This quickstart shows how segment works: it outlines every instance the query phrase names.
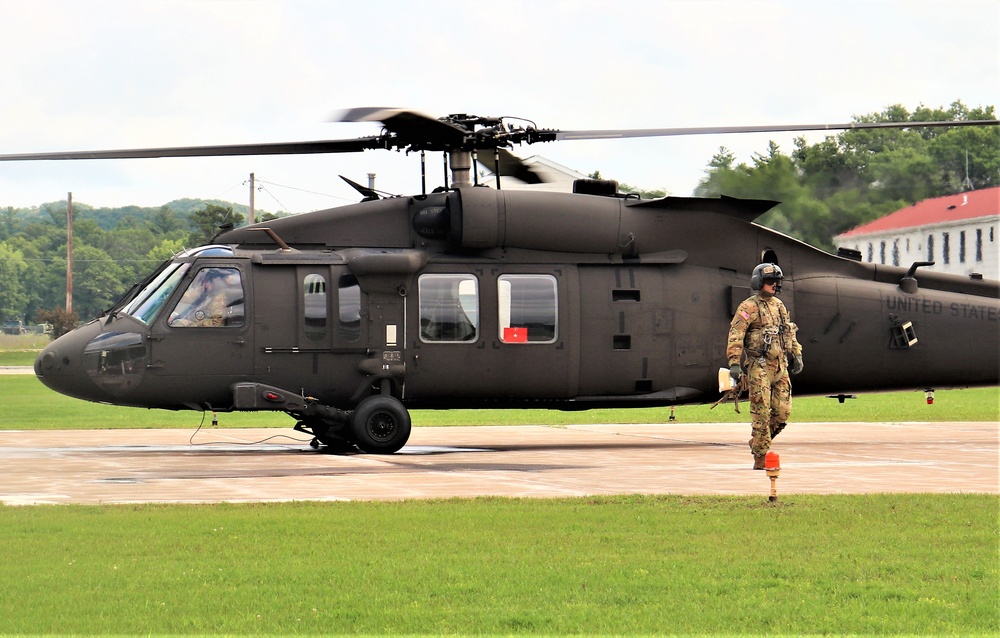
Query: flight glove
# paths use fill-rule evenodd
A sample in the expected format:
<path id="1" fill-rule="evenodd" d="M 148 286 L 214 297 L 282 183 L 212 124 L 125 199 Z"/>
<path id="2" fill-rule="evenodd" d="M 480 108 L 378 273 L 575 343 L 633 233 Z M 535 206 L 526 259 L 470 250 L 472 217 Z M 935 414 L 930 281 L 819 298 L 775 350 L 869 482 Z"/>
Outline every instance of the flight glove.
<path id="1" fill-rule="evenodd" d="M 803 369 L 803 361 L 801 355 L 794 355 L 792 359 L 791 365 L 789 370 L 790 374 L 795 375 L 799 374 Z"/>

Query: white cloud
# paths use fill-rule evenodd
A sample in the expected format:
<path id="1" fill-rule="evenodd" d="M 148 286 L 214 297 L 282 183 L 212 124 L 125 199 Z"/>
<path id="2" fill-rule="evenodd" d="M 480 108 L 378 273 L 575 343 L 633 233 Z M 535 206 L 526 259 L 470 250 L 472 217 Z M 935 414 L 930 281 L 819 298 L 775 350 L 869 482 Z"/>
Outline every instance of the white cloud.
<path id="1" fill-rule="evenodd" d="M 370 1 L 146 1 L 0 0 L 0 56 L 9 63 L 1 65 L 0 152 L 13 152 L 347 138 L 375 133 L 377 126 L 325 122 L 336 110 L 356 106 L 406 106 L 437 115 L 458 112 L 527 117 L 544 127 L 575 129 L 839 122 L 895 104 L 945 106 L 960 98 L 969 106 L 995 105 L 1000 79 L 1000 3 L 993 1 L 938 2 L 749 0 L 669 1 Z M 158 205 L 177 197 L 247 197 L 239 191 L 250 172 L 271 183 L 332 195 L 323 197 L 273 186 L 281 204 L 268 202 L 268 192 L 257 196 L 260 208 L 305 210 L 353 201 L 357 196 L 335 176 L 341 173 L 364 183 L 367 172 L 378 172 L 378 187 L 398 193 L 419 190 L 418 159 L 395 153 L 369 151 L 361 155 L 0 164 L 0 205 L 26 206 L 61 198 L 71 189 L 76 200 L 100 206 L 128 204 Z M 721 144 L 746 162 L 773 138 L 790 151 L 792 134 L 566 143 L 521 148 L 523 155 L 540 154 L 585 173 L 595 170 L 633 184 L 688 195 Z M 432 186 L 440 182 L 439 159 L 428 158 Z"/>

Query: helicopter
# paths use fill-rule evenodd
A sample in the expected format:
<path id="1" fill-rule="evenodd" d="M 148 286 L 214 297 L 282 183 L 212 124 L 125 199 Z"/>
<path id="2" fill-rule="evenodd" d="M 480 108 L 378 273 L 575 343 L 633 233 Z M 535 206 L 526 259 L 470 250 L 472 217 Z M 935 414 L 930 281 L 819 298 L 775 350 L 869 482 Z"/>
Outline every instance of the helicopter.
<path id="1" fill-rule="evenodd" d="M 572 193 L 500 189 L 501 174 L 536 184 L 542 178 L 510 151 L 515 145 L 576 140 L 754 132 L 998 125 L 996 120 L 567 131 L 539 128 L 529 121 L 459 114 L 436 118 L 406 109 L 363 108 L 345 111 L 342 122 L 381 122 L 379 134 L 353 139 L 282 143 L 11 154 L 0 156 L 5 161 L 363 152 L 378 149 L 420 152 L 423 190 L 419 195 L 389 197 L 348 180 L 363 199 L 358 203 L 222 230 L 208 244 L 176 254 L 126 293 L 103 315 L 50 343 L 38 356 L 33 369 L 41 382 L 55 391 L 88 401 L 168 410 L 285 412 L 295 420 L 295 430 L 311 434 L 313 448 L 383 454 L 400 451 L 411 433 L 411 409 L 661 407 L 714 401 L 730 321 L 739 303 L 750 295 L 749 274 L 760 262 L 779 264 L 785 275 L 781 296 L 798 328 L 807 366 L 794 380 L 796 394 L 844 397 L 857 392 L 997 385 L 1000 347 L 1000 282 L 920 270 L 928 261 L 899 268 L 862 262 L 858 253 L 830 254 L 754 222 L 779 202 L 736 198 L 665 197 L 647 200 L 619 192 L 616 181 L 578 179 Z M 442 152 L 450 185 L 426 192 L 426 152 Z M 497 183 L 480 185 L 476 162 L 492 168 Z"/>

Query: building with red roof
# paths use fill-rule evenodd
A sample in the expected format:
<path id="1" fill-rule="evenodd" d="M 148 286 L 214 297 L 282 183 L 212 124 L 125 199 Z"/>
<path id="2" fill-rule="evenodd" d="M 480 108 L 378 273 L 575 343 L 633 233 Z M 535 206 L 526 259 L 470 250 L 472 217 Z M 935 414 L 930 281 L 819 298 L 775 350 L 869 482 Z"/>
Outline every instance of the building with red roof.
<path id="1" fill-rule="evenodd" d="M 980 274 L 988 279 L 1000 279 L 1000 248 L 998 235 L 1000 223 L 1000 186 L 925 200 L 850 230 L 833 238 L 836 247 L 859 251 L 862 261 L 906 267 L 917 261 L 933 261 L 935 265 L 926 268 L 941 272 L 964 275 Z"/>

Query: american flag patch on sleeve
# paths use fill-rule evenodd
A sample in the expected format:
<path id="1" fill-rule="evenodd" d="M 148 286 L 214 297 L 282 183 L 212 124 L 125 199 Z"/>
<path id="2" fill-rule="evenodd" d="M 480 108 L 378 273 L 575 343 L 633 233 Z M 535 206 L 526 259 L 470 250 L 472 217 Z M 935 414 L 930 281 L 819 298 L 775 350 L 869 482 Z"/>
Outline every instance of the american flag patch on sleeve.
<path id="1" fill-rule="evenodd" d="M 749 320 L 749 314 L 745 311 L 741 310 L 739 313 L 741 317 L 745 320 Z"/>

